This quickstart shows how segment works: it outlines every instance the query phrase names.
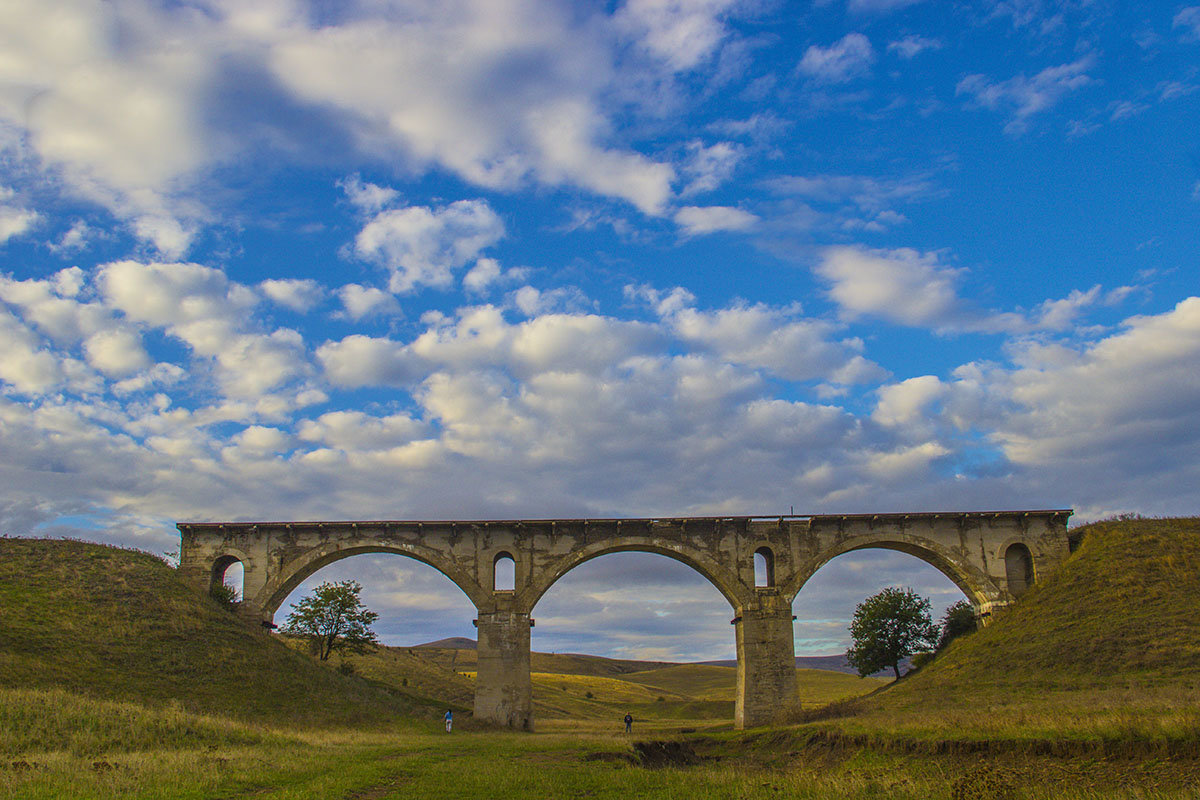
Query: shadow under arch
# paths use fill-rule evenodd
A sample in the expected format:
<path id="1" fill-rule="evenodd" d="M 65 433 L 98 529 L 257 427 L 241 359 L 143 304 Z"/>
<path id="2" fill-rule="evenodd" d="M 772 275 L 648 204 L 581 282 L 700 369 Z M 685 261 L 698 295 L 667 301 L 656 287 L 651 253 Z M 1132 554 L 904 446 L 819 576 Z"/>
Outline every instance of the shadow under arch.
<path id="1" fill-rule="evenodd" d="M 888 550 L 905 553 L 930 565 L 953 583 L 977 609 L 1000 599 L 1002 592 L 992 579 L 980 570 L 964 562 L 929 540 L 919 543 L 910 540 L 914 537 L 909 536 L 907 541 L 899 541 L 885 533 L 863 535 L 846 540 L 839 547 L 823 553 L 804 569 L 799 570 L 783 589 L 785 595 L 793 600 L 813 575 L 832 560 L 846 553 L 874 549 Z"/>
<path id="2" fill-rule="evenodd" d="M 572 552 L 546 565 L 541 569 L 535 581 L 519 593 L 519 603 L 522 608 L 532 611 L 536 604 L 555 583 L 581 564 L 608 554 L 623 552 L 641 552 L 662 555 L 689 566 L 712 584 L 735 610 L 751 603 L 754 598 L 735 574 L 714 562 L 687 548 L 652 544 L 644 541 L 631 539 L 623 541 L 609 541 L 593 543 Z"/>
<path id="3" fill-rule="evenodd" d="M 358 546 L 327 551 L 316 549 L 308 552 L 289 562 L 279 576 L 266 584 L 260 594 L 260 607 L 268 618 L 272 618 L 285 599 L 305 580 L 323 568 L 344 559 L 363 554 L 392 554 L 406 556 L 430 566 L 446 577 L 460 589 L 477 608 L 486 605 L 491 593 L 484 590 L 471 576 L 454 566 L 432 549 L 403 544 L 365 543 Z"/>

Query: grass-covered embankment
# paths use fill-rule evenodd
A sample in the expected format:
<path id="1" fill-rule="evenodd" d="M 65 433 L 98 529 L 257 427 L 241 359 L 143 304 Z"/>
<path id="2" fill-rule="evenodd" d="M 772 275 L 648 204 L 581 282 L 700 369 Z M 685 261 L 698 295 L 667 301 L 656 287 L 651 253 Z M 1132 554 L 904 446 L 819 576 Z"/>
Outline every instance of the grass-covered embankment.
<path id="1" fill-rule="evenodd" d="M 153 555 L 95 544 L 60 540 L 0 539 L 0 689 L 56 689 L 94 699 L 131 702 L 152 707 L 175 706 L 185 711 L 291 728 L 389 724 L 409 718 L 416 712 L 429 713 L 421 700 L 359 678 L 340 675 L 276 641 L 272 635 L 246 624 L 178 580 L 175 570 Z"/>
<path id="2" fill-rule="evenodd" d="M 999 613 L 991 625 L 958 640 L 923 669 L 871 697 L 845 704 L 825 723 L 841 731 L 883 738 L 905 737 L 940 742 L 1006 742 L 1044 749 L 1109 742 L 1110 749 L 1162 746 L 1167 753 L 1200 748 L 1200 519 L 1124 520 L 1095 523 L 1074 531 L 1080 547 L 1060 568 L 1037 583 L 1017 604 Z"/>

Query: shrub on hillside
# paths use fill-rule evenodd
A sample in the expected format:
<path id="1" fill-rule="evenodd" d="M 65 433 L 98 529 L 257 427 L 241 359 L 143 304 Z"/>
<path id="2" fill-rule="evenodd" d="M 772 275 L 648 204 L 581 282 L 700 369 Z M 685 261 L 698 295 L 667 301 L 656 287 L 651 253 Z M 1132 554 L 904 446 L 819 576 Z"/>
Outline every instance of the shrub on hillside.
<path id="1" fill-rule="evenodd" d="M 220 606 L 231 612 L 236 612 L 240 604 L 240 599 L 236 589 L 223 583 L 214 585 L 211 589 L 209 594 Z"/>
<path id="2" fill-rule="evenodd" d="M 936 655 L 936 652 L 928 651 L 923 651 L 914 654 L 911 659 L 912 670 L 919 669 L 923 667 L 934 659 Z"/>
<path id="3" fill-rule="evenodd" d="M 941 621 L 941 630 L 936 647 L 937 652 L 944 649 L 952 640 L 962 635 L 975 632 L 977 623 L 973 606 L 965 600 L 961 600 L 948 607 Z"/>

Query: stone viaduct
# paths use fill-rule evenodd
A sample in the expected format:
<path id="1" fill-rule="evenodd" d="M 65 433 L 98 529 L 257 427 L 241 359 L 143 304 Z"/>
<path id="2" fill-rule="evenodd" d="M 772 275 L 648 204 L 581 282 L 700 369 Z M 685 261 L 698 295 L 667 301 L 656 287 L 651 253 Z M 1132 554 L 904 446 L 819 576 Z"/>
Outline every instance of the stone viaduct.
<path id="1" fill-rule="evenodd" d="M 845 552 L 869 548 L 889 548 L 916 556 L 940 570 L 962 590 L 984 622 L 995 609 L 1010 603 L 1068 556 L 1067 510 L 751 517 L 446 521 L 272 522 L 181 523 L 180 575 L 203 592 L 220 583 L 230 565 L 240 561 L 244 571 L 242 614 L 268 622 L 289 594 L 312 573 L 337 560 L 364 553 L 397 553 L 415 558 L 442 572 L 468 596 L 478 610 L 478 669 L 474 707 L 475 717 L 514 728 L 531 729 L 530 630 L 537 601 L 559 578 L 584 561 L 617 551 L 643 551 L 665 555 L 687 564 L 711 581 L 732 606 L 737 658 L 736 724 L 741 728 L 771 723 L 796 697 L 792 601 L 806 581 L 826 562 Z M 496 565 L 511 558 L 515 581 L 512 589 L 496 589 Z"/>

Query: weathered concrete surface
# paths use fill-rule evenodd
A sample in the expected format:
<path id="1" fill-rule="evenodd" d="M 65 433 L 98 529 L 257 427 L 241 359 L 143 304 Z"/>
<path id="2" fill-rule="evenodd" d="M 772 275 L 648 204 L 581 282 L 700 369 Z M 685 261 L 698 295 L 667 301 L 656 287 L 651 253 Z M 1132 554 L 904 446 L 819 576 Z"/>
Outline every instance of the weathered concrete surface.
<path id="1" fill-rule="evenodd" d="M 750 517 L 456 521 L 269 522 L 181 523 L 181 575 L 205 592 L 222 578 L 227 567 L 238 560 L 244 568 L 243 614 L 268 621 L 291 591 L 321 567 L 354 554 L 380 552 L 405 554 L 435 567 L 461 588 L 478 608 L 479 662 L 475 708 L 477 717 L 519 729 L 532 726 L 529 668 L 530 616 L 540 597 L 561 577 L 583 561 L 616 551 L 656 552 L 689 564 L 720 589 L 734 612 L 738 660 L 737 724 L 742 728 L 769 723 L 795 701 L 791 602 L 805 582 L 827 561 L 852 549 L 885 548 L 909 553 L 935 566 L 959 586 L 983 619 L 1018 595 L 1068 556 L 1066 525 L 1070 510 L 1040 511 Z M 512 590 L 495 591 L 494 565 L 501 556 L 514 559 L 515 582 Z M 772 564 L 773 580 L 769 586 L 755 586 L 754 553 L 762 552 Z"/>
<path id="2" fill-rule="evenodd" d="M 740 729 L 765 724 L 782 718 L 797 705 L 797 696 L 792 611 L 790 599 L 776 595 L 764 595 L 755 606 L 741 608 L 734 620 L 736 629 L 737 685 L 735 708 L 735 723 Z"/>
<path id="3" fill-rule="evenodd" d="M 499 612 L 481 615 L 477 621 L 477 673 L 474 712 L 476 718 L 486 720 L 512 728 L 527 730 L 532 729 L 532 694 L 530 672 L 530 634 L 531 620 L 528 614 L 512 612 Z"/>

